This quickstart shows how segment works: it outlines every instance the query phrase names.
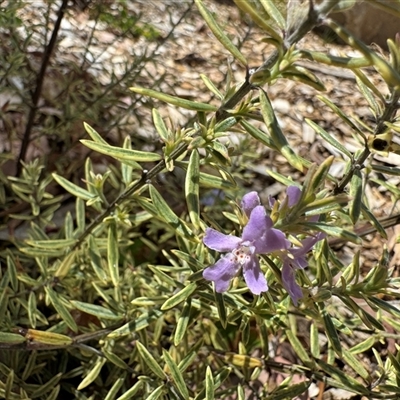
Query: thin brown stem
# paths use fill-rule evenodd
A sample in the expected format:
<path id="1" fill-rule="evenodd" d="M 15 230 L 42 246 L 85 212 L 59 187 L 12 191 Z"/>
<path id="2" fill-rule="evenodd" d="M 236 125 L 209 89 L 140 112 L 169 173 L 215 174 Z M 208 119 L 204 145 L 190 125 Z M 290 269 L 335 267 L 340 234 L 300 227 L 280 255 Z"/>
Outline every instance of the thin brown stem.
<path id="1" fill-rule="evenodd" d="M 37 76 L 35 90 L 32 96 L 32 102 L 22 142 L 17 164 L 17 177 L 21 172 L 22 166 L 21 161 L 25 160 L 27 151 L 30 141 L 31 134 L 36 114 L 38 108 L 38 104 L 41 94 L 46 71 L 50 60 L 51 55 L 55 46 L 59 30 L 68 4 L 68 0 L 63 0 L 58 12 L 57 18 L 49 43 L 45 49 L 42 60 L 40 70 Z"/>

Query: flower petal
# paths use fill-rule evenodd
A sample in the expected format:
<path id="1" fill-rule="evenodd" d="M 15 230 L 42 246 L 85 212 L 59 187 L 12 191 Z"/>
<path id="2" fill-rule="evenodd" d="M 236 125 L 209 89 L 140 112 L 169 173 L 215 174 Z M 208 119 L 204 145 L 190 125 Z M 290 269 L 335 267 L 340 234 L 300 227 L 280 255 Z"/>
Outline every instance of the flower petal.
<path id="1" fill-rule="evenodd" d="M 299 305 L 298 304 L 298 300 L 302 298 L 303 296 L 302 290 L 295 280 L 295 272 L 289 264 L 286 259 L 282 268 L 282 282 L 284 287 L 289 294 L 295 306 Z"/>
<path id="2" fill-rule="evenodd" d="M 207 268 L 203 272 L 203 276 L 206 280 L 215 282 L 215 288 L 216 292 L 221 293 L 227 291 L 231 280 L 238 272 L 240 268 L 240 264 L 235 264 L 232 260 L 233 254 L 228 254 L 217 261 L 217 263 Z"/>
<path id="3" fill-rule="evenodd" d="M 244 241 L 248 241 L 254 244 L 258 240 L 264 235 L 265 235 L 268 229 L 267 222 L 267 216 L 265 210 L 263 206 L 258 206 L 253 209 L 250 215 L 249 221 L 243 230 L 242 239 Z"/>
<path id="4" fill-rule="evenodd" d="M 288 200 L 288 206 L 291 207 L 292 207 L 297 204 L 300 198 L 302 193 L 301 189 L 296 186 L 289 186 L 286 191 L 287 196 Z"/>
<path id="5" fill-rule="evenodd" d="M 229 252 L 236 248 L 243 240 L 233 235 L 226 235 L 215 230 L 211 228 L 207 228 L 205 235 L 203 239 L 203 243 L 208 247 L 214 250 L 221 252 Z"/>
<path id="6" fill-rule="evenodd" d="M 286 237 L 284 233 L 278 229 L 270 228 L 262 238 L 263 245 L 256 248 L 256 253 L 268 253 L 279 250 L 284 250 L 290 248 L 290 241 L 286 239 Z"/>
<path id="7" fill-rule="evenodd" d="M 247 285 L 252 293 L 258 295 L 262 292 L 264 292 L 268 290 L 267 282 L 264 275 L 261 270 L 258 259 L 257 257 L 251 257 L 249 262 L 243 265 L 243 274 Z"/>
<path id="8" fill-rule="evenodd" d="M 314 246 L 318 241 L 322 240 L 326 236 L 324 233 L 320 232 L 314 236 L 307 237 L 307 238 L 301 241 L 302 245 L 302 247 L 296 247 L 290 250 L 295 259 L 305 257 L 305 256 Z M 303 268 L 305 267 L 300 267 Z"/>
<path id="9" fill-rule="evenodd" d="M 250 217 L 250 215 L 253 209 L 261 204 L 260 199 L 257 193 L 258 192 L 253 191 L 243 196 L 241 203 L 241 207 L 248 217 Z"/>

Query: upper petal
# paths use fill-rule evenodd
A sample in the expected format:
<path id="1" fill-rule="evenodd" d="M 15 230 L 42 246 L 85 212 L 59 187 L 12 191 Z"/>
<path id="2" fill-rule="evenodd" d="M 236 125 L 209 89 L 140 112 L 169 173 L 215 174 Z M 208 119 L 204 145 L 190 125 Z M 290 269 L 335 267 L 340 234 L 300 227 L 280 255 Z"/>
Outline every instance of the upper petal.
<path id="1" fill-rule="evenodd" d="M 301 189 L 296 186 L 289 186 L 286 191 L 287 196 L 288 200 L 288 206 L 291 207 L 292 207 L 297 204 L 300 198 L 302 193 Z"/>
<path id="2" fill-rule="evenodd" d="M 203 239 L 203 243 L 208 247 L 214 250 L 221 252 L 229 252 L 236 248 L 241 243 L 241 239 L 233 235 L 226 235 L 211 228 L 207 228 Z"/>
<path id="3" fill-rule="evenodd" d="M 265 210 L 263 206 L 258 206 L 253 209 L 250 215 L 249 221 L 243 230 L 242 239 L 244 241 L 248 241 L 254 243 L 258 239 L 265 235 L 268 229 L 267 220 L 267 216 Z"/>
<path id="4" fill-rule="evenodd" d="M 247 285 L 252 293 L 258 295 L 262 292 L 264 292 L 268 290 L 267 282 L 265 277 L 261 270 L 259 263 L 258 258 L 254 256 L 255 257 L 251 257 L 249 262 L 243 265 L 243 274 Z"/>
<path id="5" fill-rule="evenodd" d="M 217 263 L 207 268 L 203 271 L 203 275 L 204 279 L 215 282 L 215 289 L 218 293 L 225 292 L 229 287 L 230 282 L 237 273 L 241 266 L 232 262 L 232 254 L 228 254 L 217 261 Z"/>
<path id="6" fill-rule="evenodd" d="M 295 306 L 297 306 L 298 302 L 298 300 L 302 298 L 303 296 L 302 290 L 295 280 L 295 273 L 293 269 L 291 267 L 288 262 L 285 261 L 282 268 L 282 282 L 284 287 L 289 294 Z"/>
<path id="7" fill-rule="evenodd" d="M 248 217 L 250 217 L 250 215 L 253 209 L 261 204 L 259 196 L 258 196 L 257 192 L 253 191 L 243 196 L 241 203 L 241 207 Z"/>

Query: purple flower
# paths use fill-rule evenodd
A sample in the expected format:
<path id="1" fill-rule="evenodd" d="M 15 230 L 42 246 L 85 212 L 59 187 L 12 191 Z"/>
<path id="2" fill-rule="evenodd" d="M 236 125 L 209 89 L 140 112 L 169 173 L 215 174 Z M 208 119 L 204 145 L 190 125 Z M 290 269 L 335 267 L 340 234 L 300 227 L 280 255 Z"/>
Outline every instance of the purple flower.
<path id="1" fill-rule="evenodd" d="M 286 188 L 287 204 L 289 208 L 290 208 L 294 206 L 299 202 L 302 192 L 300 188 L 296 186 L 290 186 Z M 277 200 L 270 196 L 269 199 L 269 203 L 271 208 L 273 207 L 276 201 Z"/>
<path id="2" fill-rule="evenodd" d="M 282 279 L 283 285 L 289 294 L 295 306 L 298 304 L 298 300 L 303 297 L 302 290 L 295 280 L 295 269 L 304 269 L 307 265 L 306 255 L 318 241 L 322 240 L 326 235 L 320 232 L 315 235 L 316 236 L 309 237 L 301 241 L 302 246 L 289 249 L 287 253 L 283 256 Z"/>
<path id="3" fill-rule="evenodd" d="M 230 282 L 237 274 L 242 267 L 244 278 L 250 290 L 254 295 L 268 290 L 268 286 L 264 275 L 261 270 L 257 254 L 266 253 L 278 250 L 288 249 L 289 243 L 282 231 L 273 228 L 272 220 L 267 216 L 264 207 L 260 205 L 260 200 L 256 192 L 250 192 L 243 197 L 241 205 L 244 212 L 249 218 L 247 225 L 243 229 L 242 237 L 240 238 L 233 235 L 226 235 L 208 227 L 203 241 L 206 246 L 216 251 L 228 253 L 217 261 L 215 264 L 205 269 L 203 272 L 204 279 L 215 282 L 215 290 L 220 293 L 228 290 Z"/>

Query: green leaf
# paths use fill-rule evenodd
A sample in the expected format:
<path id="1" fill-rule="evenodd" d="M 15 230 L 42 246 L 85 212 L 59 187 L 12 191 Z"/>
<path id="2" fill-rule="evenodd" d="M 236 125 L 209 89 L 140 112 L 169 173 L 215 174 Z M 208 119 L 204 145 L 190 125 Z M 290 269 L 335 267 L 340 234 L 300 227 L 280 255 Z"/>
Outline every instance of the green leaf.
<path id="1" fill-rule="evenodd" d="M 77 197 L 87 201 L 95 199 L 97 196 L 82 188 L 70 182 L 61 176 L 60 176 L 53 172 L 52 176 L 57 183 L 61 186 L 68 192 Z"/>
<path id="2" fill-rule="evenodd" d="M 283 78 L 290 79 L 296 82 L 300 82 L 312 87 L 319 91 L 325 91 L 326 89 L 322 82 L 317 78 L 317 76 L 307 69 L 303 67 L 293 65 L 289 68 L 288 68 L 283 72 L 281 74 Z"/>
<path id="3" fill-rule="evenodd" d="M 272 27 L 270 21 L 263 16 L 258 9 L 253 6 L 255 3 L 250 1 L 234 0 L 235 4 L 245 13 L 249 14 L 252 20 L 267 33 L 279 43 L 283 40 L 280 35 Z"/>
<path id="4" fill-rule="evenodd" d="M 288 387 L 284 387 L 284 388 L 279 387 L 270 395 L 272 396 L 267 396 L 265 400 L 281 400 L 294 399 L 298 398 L 297 396 L 301 395 L 306 393 L 311 383 L 311 380 L 310 380 L 296 384 L 292 384 Z"/>
<path id="5" fill-rule="evenodd" d="M 330 375 L 333 379 L 337 381 L 336 386 L 359 394 L 363 394 L 368 396 L 369 390 L 348 374 L 341 371 L 341 370 L 326 363 L 320 359 L 317 359 L 316 361 L 320 368 L 326 373 Z"/>
<path id="6" fill-rule="evenodd" d="M 107 252 L 108 269 L 114 286 L 119 286 L 119 253 L 118 238 L 116 222 L 112 221 L 109 225 L 108 229 Z"/>
<path id="7" fill-rule="evenodd" d="M 106 144 L 107 146 L 107 143 L 96 130 L 93 129 L 90 125 L 85 122 L 83 122 L 84 127 L 87 133 L 88 133 L 92 140 L 98 143 Z"/>
<path id="8" fill-rule="evenodd" d="M 310 348 L 311 354 L 314 358 L 318 359 L 320 356 L 320 348 L 319 335 L 318 328 L 316 324 L 317 323 L 311 323 L 310 328 Z"/>
<path id="9" fill-rule="evenodd" d="M 33 247 L 37 247 L 45 249 L 65 249 L 68 247 L 72 246 L 76 243 L 77 239 L 62 239 L 58 240 L 26 240 L 25 242 L 31 246 Z"/>
<path id="10" fill-rule="evenodd" d="M 277 7 L 275 6 L 274 1 L 268 0 L 260 0 L 261 5 L 262 5 L 268 14 L 275 22 L 279 28 L 283 31 L 285 30 L 286 24 L 285 19 Z"/>
<path id="11" fill-rule="evenodd" d="M 240 123 L 249 134 L 254 138 L 273 150 L 277 150 L 277 146 L 274 143 L 270 136 L 266 133 L 255 127 L 251 124 L 245 120 L 244 119 L 240 121 Z"/>
<path id="12" fill-rule="evenodd" d="M 209 112 L 213 112 L 217 111 L 217 107 L 210 104 L 201 103 L 192 101 L 169 95 L 162 93 L 149 89 L 138 87 L 131 87 L 130 90 L 141 95 L 150 97 L 155 98 L 161 101 L 174 105 L 174 106 L 195 111 Z"/>
<path id="13" fill-rule="evenodd" d="M 149 313 L 143 312 L 140 316 L 136 317 L 131 321 L 125 324 L 119 328 L 107 335 L 107 338 L 113 339 L 114 338 L 118 338 L 122 336 L 130 335 L 134 332 L 137 332 L 149 326 L 150 322 L 151 323 L 161 316 L 163 314 L 157 310 L 153 310 Z"/>
<path id="14" fill-rule="evenodd" d="M 307 352 L 304 348 L 297 336 L 289 329 L 288 328 L 285 332 L 288 339 L 293 348 L 293 349 L 298 356 L 303 362 L 303 363 L 307 365 L 311 365 L 313 363 L 312 362 Z"/>
<path id="15" fill-rule="evenodd" d="M 77 250 L 70 252 L 62 261 L 54 274 L 54 276 L 60 279 L 64 278 L 68 273 L 70 269 L 74 263 L 78 250 Z"/>
<path id="16" fill-rule="evenodd" d="M 190 219 L 196 229 L 200 229 L 200 212 L 199 189 L 199 182 L 200 168 L 199 170 L 200 162 L 199 155 L 196 149 L 192 151 L 187 170 L 185 181 L 185 190 L 186 202 L 188 209 Z"/>
<path id="17" fill-rule="evenodd" d="M 327 106 L 331 108 L 333 112 L 339 116 L 345 123 L 359 134 L 364 135 L 363 131 L 348 117 L 345 113 L 330 100 L 327 98 L 323 96 L 317 95 L 317 98 L 327 105 Z"/>
<path id="18" fill-rule="evenodd" d="M 324 304 L 322 303 L 318 303 L 321 315 L 322 315 L 322 320 L 324 324 L 325 330 L 326 335 L 332 347 L 336 353 L 337 355 L 342 356 L 342 348 L 340 339 L 338 335 L 334 324 L 330 316 L 325 309 Z"/>
<path id="19" fill-rule="evenodd" d="M 14 259 L 12 256 L 8 255 L 7 258 L 7 270 L 9 275 L 11 286 L 15 293 L 18 289 L 18 279 L 17 270 Z"/>
<path id="20" fill-rule="evenodd" d="M 115 400 L 115 398 L 118 392 L 119 392 L 125 381 L 126 377 L 127 374 L 123 373 L 115 380 L 115 381 L 109 390 L 104 400 Z M 118 398 L 120 399 L 124 397 L 122 396 L 126 396 L 129 391 L 128 397 L 123 398 L 126 400 L 134 398 L 132 397 L 135 393 L 130 392 L 131 388 L 129 390 L 125 391 L 123 395 Z M 140 389 L 140 383 L 143 381 L 139 381 L 132 387 L 139 386 Z"/>
<path id="21" fill-rule="evenodd" d="M 10 345 L 22 343 L 26 341 L 26 338 L 23 336 L 19 334 L 10 333 L 6 332 L 0 332 L 0 343 L 3 343 L 10 344 Z"/>
<path id="22" fill-rule="evenodd" d="M 215 399 L 214 394 L 214 381 L 211 368 L 209 367 L 211 366 L 207 366 L 206 372 L 205 383 L 205 387 L 206 391 L 205 400 L 213 400 Z"/>
<path id="23" fill-rule="evenodd" d="M 189 393 L 184 379 L 180 370 L 168 351 L 167 352 L 164 348 L 163 351 L 163 356 L 166 363 L 170 371 L 171 376 L 174 383 L 179 392 L 183 397 L 184 399 L 188 399 L 189 397 Z"/>
<path id="24" fill-rule="evenodd" d="M 191 230 L 186 226 L 171 209 L 153 185 L 149 185 L 149 190 L 150 194 L 153 204 L 157 211 L 155 216 L 162 220 L 166 222 L 174 228 L 177 233 L 184 237 L 189 238 L 193 238 L 193 234 Z"/>
<path id="25" fill-rule="evenodd" d="M 58 313 L 62 319 L 73 332 L 78 332 L 78 327 L 75 321 L 68 310 L 59 297 L 59 296 L 51 287 L 47 286 L 44 287 L 46 293 L 55 309 Z"/>
<path id="26" fill-rule="evenodd" d="M 195 0 L 195 3 L 199 9 L 200 13 L 218 41 L 244 66 L 246 66 L 247 62 L 246 58 L 242 55 L 238 49 L 231 41 L 216 22 L 212 15 L 204 5 L 202 0 Z"/>
<path id="27" fill-rule="evenodd" d="M 374 67 L 379 73 L 386 83 L 390 86 L 396 88 L 400 88 L 400 75 L 387 61 L 382 58 L 362 41 L 358 39 L 349 32 L 342 26 L 338 25 L 336 22 L 331 19 L 327 19 L 325 22 L 345 43 L 349 44 L 352 48 L 360 51 L 367 59 L 371 60 Z"/>
<path id="28" fill-rule="evenodd" d="M 220 189 L 236 189 L 237 185 L 225 179 L 220 178 L 220 177 L 201 172 L 200 173 L 199 178 L 199 182 L 200 186 L 204 187 Z"/>
<path id="29" fill-rule="evenodd" d="M 116 399 L 117 400 L 133 400 L 137 398 L 136 394 L 142 387 L 144 383 L 144 381 L 140 380 L 134 384 L 131 388 L 124 392 L 125 393 Z M 164 386 L 161 386 L 161 390 L 162 388 Z M 104 399 L 107 400 L 108 400 L 108 398 Z"/>
<path id="30" fill-rule="evenodd" d="M 163 380 L 167 377 L 166 376 L 159 364 L 149 351 L 146 348 L 143 344 L 138 341 L 136 341 L 136 346 L 139 353 L 142 359 L 154 374 L 158 377 Z"/>
<path id="31" fill-rule="evenodd" d="M 353 370 L 357 372 L 357 374 L 361 376 L 365 381 L 370 383 L 371 381 L 371 375 L 364 367 L 361 361 L 357 359 L 351 351 L 344 351 L 342 354 L 343 359 Z"/>
<path id="32" fill-rule="evenodd" d="M 395 176 L 400 176 L 400 168 L 396 167 L 385 166 L 381 165 L 374 164 L 370 164 L 370 166 L 372 170 L 383 174 L 387 174 Z"/>
<path id="33" fill-rule="evenodd" d="M 264 91 L 260 90 L 261 111 L 266 125 L 273 141 L 275 145 L 280 152 L 287 160 L 292 166 L 300 171 L 303 171 L 303 165 L 301 159 L 297 155 L 290 147 L 279 125 L 278 121 L 276 117 L 269 99 Z"/>
<path id="34" fill-rule="evenodd" d="M 160 309 L 164 311 L 170 309 L 174 307 L 178 304 L 184 301 L 196 290 L 197 286 L 198 285 L 194 282 L 188 285 L 177 293 L 175 294 L 166 301 L 164 303 L 161 307 Z"/>
<path id="35" fill-rule="evenodd" d="M 224 294 L 222 293 L 214 292 L 217 309 L 218 309 L 219 319 L 223 328 L 226 329 L 227 325 L 227 319 L 226 308 L 224 300 Z"/>
<path id="36" fill-rule="evenodd" d="M 174 345 L 178 347 L 179 344 L 185 336 L 187 332 L 187 328 L 189 323 L 191 308 L 191 300 L 189 297 L 186 301 L 180 316 L 179 317 L 177 322 L 175 331 L 174 336 Z"/>
<path id="37" fill-rule="evenodd" d="M 32 290 L 29 295 L 28 302 L 28 316 L 30 324 L 31 327 L 35 329 L 36 328 L 37 312 L 37 308 L 36 295 Z"/>
<path id="38" fill-rule="evenodd" d="M 77 389 L 78 390 L 85 388 L 93 382 L 98 376 L 102 368 L 106 361 L 106 358 L 100 357 L 98 357 L 92 368 L 89 371 L 86 376 L 83 380 L 79 385 Z"/>
<path id="39" fill-rule="evenodd" d="M 309 119 L 305 118 L 306 123 L 312 128 L 324 139 L 330 144 L 342 153 L 344 154 L 351 159 L 352 158 L 352 154 L 341 144 L 332 136 L 318 125 Z"/>
<path id="40" fill-rule="evenodd" d="M 120 357 L 110 351 L 103 349 L 102 351 L 105 357 L 115 365 L 124 370 L 128 369 L 129 367 Z"/>
<path id="41" fill-rule="evenodd" d="M 213 93 L 221 100 L 223 100 L 224 96 L 208 77 L 203 74 L 200 74 L 200 76 L 203 81 L 209 90 Z"/>
<path id="42" fill-rule="evenodd" d="M 161 155 L 155 153 L 135 150 L 113 146 L 107 144 L 99 143 L 87 140 L 80 140 L 82 144 L 91 149 L 102 154 L 104 154 L 114 158 L 122 162 L 126 161 L 147 162 L 153 162 L 161 160 Z"/>
<path id="43" fill-rule="evenodd" d="M 58 383 L 63 375 L 63 372 L 59 372 L 50 379 L 45 383 L 39 386 L 39 388 L 33 392 L 30 396 L 32 399 L 44 396 L 44 395 L 55 387 Z M 48 399 L 47 395 L 45 399 Z"/>
<path id="44" fill-rule="evenodd" d="M 108 309 L 98 305 L 83 302 L 72 300 L 71 299 L 71 304 L 79 310 L 95 316 L 99 318 L 100 319 L 121 320 L 123 317 L 114 313 L 114 312 Z"/>
<path id="45" fill-rule="evenodd" d="M 349 202 L 349 211 L 350 217 L 354 225 L 358 220 L 361 213 L 362 204 L 363 186 L 363 181 L 362 176 L 360 170 L 355 170 L 353 176 L 351 180 L 350 189 L 350 195 L 353 199 Z"/>
<path id="46" fill-rule="evenodd" d="M 154 390 L 152 390 L 151 394 L 146 397 L 146 400 L 156 400 L 163 394 L 165 387 L 164 383 L 163 385 L 162 385 L 158 387 Z"/>
<path id="47" fill-rule="evenodd" d="M 360 237 L 354 233 L 339 227 L 332 226 L 320 222 L 316 223 L 309 222 L 301 224 L 311 230 L 315 230 L 324 232 L 330 236 L 338 237 L 352 242 L 358 244 L 362 243 Z"/>
<path id="48" fill-rule="evenodd" d="M 168 142 L 170 140 L 170 136 L 167 128 L 161 116 L 161 115 L 157 109 L 153 108 L 152 112 L 153 120 L 154 125 L 158 133 L 164 142 Z"/>

